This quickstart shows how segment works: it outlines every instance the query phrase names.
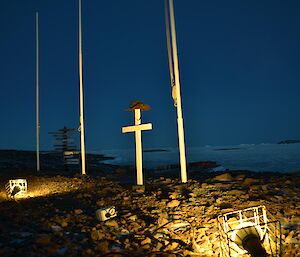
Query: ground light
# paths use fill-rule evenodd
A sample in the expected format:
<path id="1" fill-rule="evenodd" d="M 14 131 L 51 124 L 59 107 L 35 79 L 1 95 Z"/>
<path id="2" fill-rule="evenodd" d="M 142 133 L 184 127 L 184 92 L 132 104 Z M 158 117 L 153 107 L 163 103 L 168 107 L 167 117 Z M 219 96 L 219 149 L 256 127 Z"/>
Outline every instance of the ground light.
<path id="1" fill-rule="evenodd" d="M 281 256 L 281 235 L 280 222 L 274 219 L 271 214 L 267 213 L 265 205 L 227 213 L 218 217 L 218 225 L 220 238 L 221 256 L 224 257 L 231 257 L 244 256 L 244 254 L 249 254 L 253 257 L 260 257 L 269 256 L 276 257 Z"/>
<path id="2" fill-rule="evenodd" d="M 14 197 L 22 197 L 26 195 L 27 191 L 27 183 L 26 179 L 15 179 L 13 180 L 9 180 L 7 184 L 6 185 L 6 192 L 7 196 L 11 198 Z"/>
<path id="3" fill-rule="evenodd" d="M 80 183 L 75 186 L 71 181 L 66 187 L 66 181 L 61 180 L 56 180 L 49 178 L 51 179 L 45 179 L 31 180 L 30 185 L 30 191 L 28 188 L 28 181 L 25 179 L 13 179 L 8 181 L 5 185 L 5 192 L 0 191 L 0 202 L 4 201 L 8 199 L 12 200 L 13 199 L 18 199 L 18 200 L 30 198 L 41 197 L 45 197 L 49 196 L 54 195 L 64 194 L 76 191 L 80 187 Z"/>

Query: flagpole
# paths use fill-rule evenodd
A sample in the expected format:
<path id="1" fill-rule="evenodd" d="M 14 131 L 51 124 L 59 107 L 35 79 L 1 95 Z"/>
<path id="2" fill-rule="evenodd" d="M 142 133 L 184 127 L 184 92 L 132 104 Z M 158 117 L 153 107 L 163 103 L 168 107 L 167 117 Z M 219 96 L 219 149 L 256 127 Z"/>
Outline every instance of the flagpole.
<path id="1" fill-rule="evenodd" d="M 182 183 L 187 183 L 186 158 L 185 148 L 184 129 L 182 113 L 181 97 L 180 86 L 179 70 L 178 63 L 178 59 L 177 46 L 176 37 L 175 22 L 174 11 L 173 0 L 169 0 L 170 23 L 171 33 L 171 38 L 173 58 L 173 65 L 175 84 L 176 95 L 175 96 L 176 101 L 177 117 L 178 133 L 179 147 L 180 157 L 181 175 L 181 179 Z"/>
<path id="2" fill-rule="evenodd" d="M 40 171 L 40 130 L 39 111 L 39 29 L 38 25 L 39 21 L 38 12 L 36 12 L 36 165 L 37 171 Z"/>
<path id="3" fill-rule="evenodd" d="M 82 30 L 81 11 L 81 0 L 79 0 L 79 72 L 80 100 L 80 122 L 81 148 L 81 161 L 82 175 L 86 175 L 85 155 L 85 147 L 84 128 L 84 118 L 83 99 L 83 80 L 82 61 Z"/>
<path id="4" fill-rule="evenodd" d="M 168 0 L 166 0 L 164 1 L 165 5 L 165 14 L 166 32 L 167 44 L 168 56 L 169 66 L 170 78 L 172 90 L 173 92 L 173 87 L 175 86 L 174 71 L 173 65 L 172 50 L 171 43 L 170 26 L 170 20 L 168 10 Z M 174 104 L 176 107 L 176 102 L 174 98 Z"/>

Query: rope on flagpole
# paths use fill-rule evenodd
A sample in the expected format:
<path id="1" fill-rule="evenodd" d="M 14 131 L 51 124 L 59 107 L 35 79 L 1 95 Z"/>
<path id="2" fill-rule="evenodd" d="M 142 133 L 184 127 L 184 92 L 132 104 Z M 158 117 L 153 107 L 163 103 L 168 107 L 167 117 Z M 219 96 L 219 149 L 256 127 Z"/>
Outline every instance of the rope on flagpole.
<path id="1" fill-rule="evenodd" d="M 172 90 L 172 97 L 174 102 L 174 106 L 177 107 L 176 88 L 174 70 L 174 66 L 172 54 L 171 37 L 170 29 L 170 25 L 169 18 L 170 20 L 168 6 L 167 0 L 164 1 L 165 7 L 165 15 L 166 33 L 167 43 L 168 57 L 169 65 L 170 79 Z"/>

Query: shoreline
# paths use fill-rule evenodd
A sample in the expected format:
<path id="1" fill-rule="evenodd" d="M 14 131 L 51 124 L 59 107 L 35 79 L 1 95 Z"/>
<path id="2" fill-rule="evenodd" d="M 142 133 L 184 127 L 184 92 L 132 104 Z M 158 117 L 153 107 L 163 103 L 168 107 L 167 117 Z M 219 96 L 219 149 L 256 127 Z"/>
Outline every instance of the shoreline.
<path id="1" fill-rule="evenodd" d="M 194 154 L 192 157 L 187 159 L 187 168 L 190 172 L 199 171 L 223 172 L 237 170 L 248 170 L 254 172 L 287 173 L 285 174 L 296 173 L 300 170 L 297 165 L 289 165 L 293 162 L 285 162 L 289 170 L 285 169 L 285 170 L 280 169 L 281 166 L 276 168 L 276 163 L 272 163 L 269 168 L 258 168 L 261 164 L 257 160 L 253 160 L 252 164 L 248 165 L 251 161 L 243 165 L 239 164 L 232 165 L 232 161 L 234 164 L 234 156 L 227 166 L 222 162 L 216 161 L 217 157 L 213 158 L 207 158 L 199 154 L 199 156 Z M 103 170 L 111 172 L 117 169 L 133 170 L 135 165 L 134 156 L 134 151 L 125 150 L 124 154 L 128 159 L 125 164 L 119 161 L 119 157 L 113 157 L 114 153 L 96 153 L 94 152 L 86 154 L 86 160 L 87 170 L 92 170 L 94 174 L 96 172 L 101 173 Z M 28 171 L 35 170 L 36 164 L 36 155 L 35 151 L 12 150 L 0 150 L 0 173 L 3 174 L 3 173 L 11 170 Z M 170 173 L 179 168 L 179 164 L 171 161 L 173 154 L 177 156 L 177 152 L 170 149 L 153 149 L 146 149 L 143 162 L 144 172 L 151 173 L 159 172 L 164 173 L 170 171 Z M 64 169 L 63 157 L 62 153 L 51 151 L 45 151 L 40 154 L 41 171 L 51 173 L 50 170 L 54 174 Z M 223 152 L 231 155 L 231 152 L 240 151 L 232 148 L 227 148 L 223 151 L 219 151 L 220 148 L 213 148 L 210 152 Z M 70 166 L 70 170 L 79 171 L 80 168 L 78 164 Z M 240 161 L 238 155 L 236 163 L 242 162 Z M 241 150 L 245 153 L 245 148 Z M 226 149 L 231 149 L 230 152 Z M 171 159 L 166 158 L 171 156 Z M 127 156 L 130 151 L 129 157 Z M 164 156 L 166 153 L 168 156 Z"/>

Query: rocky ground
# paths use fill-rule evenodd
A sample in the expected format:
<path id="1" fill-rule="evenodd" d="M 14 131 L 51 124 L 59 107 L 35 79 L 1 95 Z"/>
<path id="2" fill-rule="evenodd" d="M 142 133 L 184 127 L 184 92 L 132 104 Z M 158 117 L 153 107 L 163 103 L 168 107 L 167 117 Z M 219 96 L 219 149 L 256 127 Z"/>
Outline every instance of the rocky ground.
<path id="1" fill-rule="evenodd" d="M 97 177 L 28 176 L 28 196 L 24 199 L 14 199 L 8 200 L 5 195 L 4 187 L 5 179 L 0 180 L 1 187 L 0 198 L 0 256 L 143 256 L 220 256 L 221 251 L 220 247 L 217 217 L 225 213 L 255 206 L 264 205 L 275 218 L 281 222 L 282 231 L 283 256 L 300 256 L 300 173 L 288 174 L 255 173 L 247 172 L 231 172 L 220 174 L 198 174 L 186 184 L 182 184 L 176 179 L 166 177 L 148 178 L 144 187 L 134 187 L 130 184 L 121 183 L 113 179 L 119 176 L 120 170 L 109 178 Z M 106 221 L 98 221 L 94 211 L 107 206 L 115 206 L 117 216 Z"/>

